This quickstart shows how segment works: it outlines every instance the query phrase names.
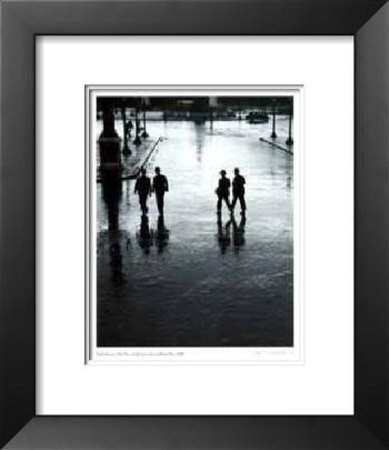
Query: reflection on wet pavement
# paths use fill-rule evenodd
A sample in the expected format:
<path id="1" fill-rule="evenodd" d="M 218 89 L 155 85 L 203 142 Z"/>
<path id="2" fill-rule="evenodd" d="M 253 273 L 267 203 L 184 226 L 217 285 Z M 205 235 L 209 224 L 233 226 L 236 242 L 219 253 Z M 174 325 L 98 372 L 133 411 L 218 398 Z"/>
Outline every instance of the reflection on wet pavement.
<path id="1" fill-rule="evenodd" d="M 155 194 L 148 199 L 148 215 L 142 215 L 137 196 L 133 194 L 135 181 L 123 181 L 116 191 L 103 189 L 102 183 L 97 186 L 97 283 L 98 346 L 288 346 L 293 345 L 293 157 L 260 141 L 258 137 L 269 136 L 269 124 L 256 125 L 235 121 L 198 124 L 191 122 L 149 122 L 147 130 L 153 138 L 163 137 L 147 167 L 149 177 L 153 177 L 156 165 L 169 180 L 169 191 L 165 194 L 165 216 L 158 215 Z M 247 214 L 241 216 L 239 201 L 232 216 L 223 204 L 222 214 L 216 214 L 216 190 L 220 169 L 225 169 L 232 180 L 235 166 L 246 179 Z M 287 117 L 279 119 L 278 134 L 287 136 Z"/>

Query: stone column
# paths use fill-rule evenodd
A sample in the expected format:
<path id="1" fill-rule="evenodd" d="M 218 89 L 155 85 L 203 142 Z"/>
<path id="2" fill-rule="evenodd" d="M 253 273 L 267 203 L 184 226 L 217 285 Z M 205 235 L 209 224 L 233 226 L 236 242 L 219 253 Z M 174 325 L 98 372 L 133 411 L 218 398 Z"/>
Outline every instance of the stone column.
<path id="1" fill-rule="evenodd" d="M 108 98 L 99 98 L 98 100 L 102 108 L 103 116 L 103 130 L 99 138 L 100 160 L 100 169 L 102 172 L 113 171 L 120 171 L 121 165 L 121 160 L 120 145 L 121 141 L 115 129 L 114 122 L 114 113 L 112 100 Z"/>

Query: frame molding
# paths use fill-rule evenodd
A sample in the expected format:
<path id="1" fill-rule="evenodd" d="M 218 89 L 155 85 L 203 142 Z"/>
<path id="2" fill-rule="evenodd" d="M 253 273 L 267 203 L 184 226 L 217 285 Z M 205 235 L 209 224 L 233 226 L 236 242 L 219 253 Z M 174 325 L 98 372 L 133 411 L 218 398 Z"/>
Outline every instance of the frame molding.
<path id="1" fill-rule="evenodd" d="M 5 448 L 102 448 L 154 448 L 158 447 L 235 448 L 287 448 L 380 449 L 389 448 L 388 347 L 387 323 L 389 284 L 389 214 L 385 214 L 389 200 L 389 136 L 388 121 L 389 99 L 389 5 L 385 0 L 86 0 L 1 0 L 0 4 L 1 30 L 0 209 L 0 358 L 0 448 L 11 440 Z M 355 415 L 348 417 L 95 417 L 35 417 L 35 93 L 35 36 L 40 34 L 90 34 L 251 35 L 355 35 L 356 57 L 356 121 L 355 288 Z"/>

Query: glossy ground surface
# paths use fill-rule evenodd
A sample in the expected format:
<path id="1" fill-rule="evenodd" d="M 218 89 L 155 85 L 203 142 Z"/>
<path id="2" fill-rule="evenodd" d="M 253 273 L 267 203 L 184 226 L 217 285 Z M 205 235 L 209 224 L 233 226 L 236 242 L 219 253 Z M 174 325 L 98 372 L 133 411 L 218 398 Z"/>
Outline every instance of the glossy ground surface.
<path id="1" fill-rule="evenodd" d="M 149 198 L 149 215 L 142 220 L 137 197 L 133 193 L 135 181 L 123 181 L 121 194 L 117 201 L 99 185 L 97 191 L 97 281 L 98 346 L 288 346 L 293 344 L 293 156 L 259 141 L 260 137 L 269 137 L 271 124 L 255 125 L 237 121 L 197 124 L 190 122 L 150 122 L 147 129 L 152 139 L 163 138 L 148 164 L 148 173 L 152 176 L 157 165 L 168 178 L 170 188 L 165 197 L 165 213 L 163 222 L 158 215 L 155 198 Z M 221 217 L 216 214 L 216 188 L 220 170 L 224 168 L 232 179 L 234 167 L 239 167 L 246 180 L 247 215 L 242 217 L 238 203 L 233 217 L 224 206 Z M 285 143 L 288 119 L 280 117 L 277 124 L 280 143 Z"/>

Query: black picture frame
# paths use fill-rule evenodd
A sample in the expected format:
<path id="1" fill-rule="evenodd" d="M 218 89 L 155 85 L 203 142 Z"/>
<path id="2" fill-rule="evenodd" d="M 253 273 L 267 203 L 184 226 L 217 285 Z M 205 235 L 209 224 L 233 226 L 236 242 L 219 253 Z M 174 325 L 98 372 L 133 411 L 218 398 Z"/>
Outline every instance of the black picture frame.
<path id="1" fill-rule="evenodd" d="M 1 125 L 0 248 L 1 268 L 0 291 L 0 446 L 12 449 L 190 448 L 355 449 L 389 449 L 388 343 L 389 253 L 389 175 L 389 115 L 389 6 L 386 0 L 153 0 L 146 1 L 61 0 L 10 0 L 1 2 Z M 268 417 L 264 416 L 232 417 L 36 417 L 35 412 L 35 208 L 35 36 L 54 35 L 110 35 L 115 34 L 160 35 L 354 35 L 355 41 L 355 414 L 351 416 Z"/>

